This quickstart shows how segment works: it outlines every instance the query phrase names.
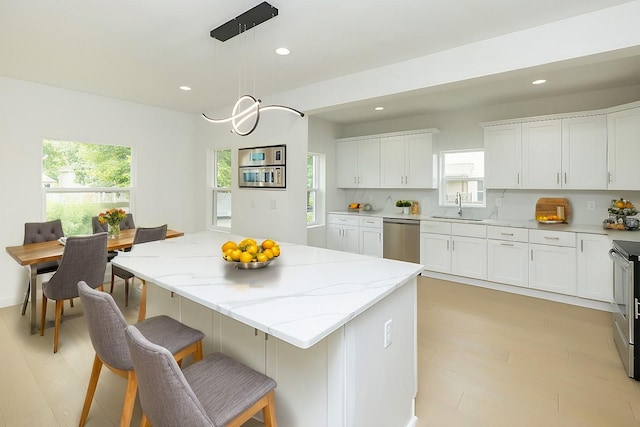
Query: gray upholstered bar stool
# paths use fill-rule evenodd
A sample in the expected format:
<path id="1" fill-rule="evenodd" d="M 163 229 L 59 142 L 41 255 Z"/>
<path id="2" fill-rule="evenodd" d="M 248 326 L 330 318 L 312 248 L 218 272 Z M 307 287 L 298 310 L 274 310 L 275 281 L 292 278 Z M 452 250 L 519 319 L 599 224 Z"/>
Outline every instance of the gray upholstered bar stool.
<path id="1" fill-rule="evenodd" d="M 168 350 L 151 342 L 134 325 L 126 327 L 126 333 L 129 350 L 138 379 L 143 418 L 140 426 L 148 426 L 150 422 L 154 427 L 187 426 L 193 427 L 212 426 L 239 427 L 262 409 L 266 427 L 277 427 L 274 400 L 274 389 L 277 383 L 272 379 L 220 353 L 212 353 L 202 360 L 181 371 Z"/>
<path id="2" fill-rule="evenodd" d="M 120 426 L 129 426 L 131 419 L 137 391 L 137 379 L 127 346 L 125 335 L 126 321 L 110 294 L 92 289 L 85 283 L 81 281 L 77 286 L 87 323 L 92 344 L 96 352 L 91 375 L 79 424 L 82 427 L 86 422 L 94 395 L 102 366 L 104 365 L 116 374 L 128 379 L 121 418 Z M 194 361 L 201 360 L 203 356 L 202 349 L 202 341 L 204 334 L 200 331 L 189 327 L 167 316 L 156 316 L 143 321 L 137 324 L 138 329 L 150 340 L 167 348 L 174 359 L 180 361 L 192 353 Z"/>

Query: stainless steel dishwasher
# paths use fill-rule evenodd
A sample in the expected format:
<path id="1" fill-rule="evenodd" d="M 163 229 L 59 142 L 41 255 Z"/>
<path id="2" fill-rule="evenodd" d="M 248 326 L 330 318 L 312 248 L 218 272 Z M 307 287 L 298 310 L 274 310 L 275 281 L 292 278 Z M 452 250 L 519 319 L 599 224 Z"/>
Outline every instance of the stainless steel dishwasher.
<path id="1" fill-rule="evenodd" d="M 420 224 L 419 220 L 409 219 L 387 218 L 383 218 L 383 258 L 419 263 L 420 259 Z"/>

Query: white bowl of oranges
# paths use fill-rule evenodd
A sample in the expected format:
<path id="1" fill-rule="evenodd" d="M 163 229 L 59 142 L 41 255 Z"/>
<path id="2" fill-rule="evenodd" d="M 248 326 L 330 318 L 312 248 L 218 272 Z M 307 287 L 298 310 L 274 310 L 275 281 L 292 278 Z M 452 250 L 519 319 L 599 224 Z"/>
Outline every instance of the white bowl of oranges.
<path id="1" fill-rule="evenodd" d="M 222 256 L 224 260 L 234 265 L 235 268 L 244 269 L 252 269 L 263 268 L 267 266 L 276 258 L 280 255 L 280 247 L 274 240 L 267 239 L 258 244 L 255 239 L 247 238 L 237 243 L 232 241 L 228 241 L 223 244 L 221 248 L 222 252 Z"/>

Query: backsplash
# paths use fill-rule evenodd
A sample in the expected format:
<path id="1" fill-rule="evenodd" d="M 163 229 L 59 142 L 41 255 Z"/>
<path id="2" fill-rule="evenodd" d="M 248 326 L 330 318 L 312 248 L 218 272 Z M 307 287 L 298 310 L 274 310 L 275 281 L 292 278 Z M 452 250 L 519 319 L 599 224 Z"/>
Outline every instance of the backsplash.
<path id="1" fill-rule="evenodd" d="M 487 208 L 478 208 L 462 207 L 466 216 L 483 219 L 490 218 L 505 220 L 516 220 L 521 221 L 534 220 L 535 208 L 537 200 L 542 197 L 560 197 L 569 199 L 571 210 L 570 224 L 599 225 L 608 215 L 607 211 L 612 199 L 627 198 L 636 205 L 640 205 L 640 191 L 570 191 L 510 190 L 487 190 Z M 421 215 L 454 215 L 458 212 L 456 207 L 444 208 L 439 205 L 439 190 L 370 189 L 344 190 L 345 201 L 344 210 L 349 202 L 370 203 L 374 212 L 382 212 L 399 213 L 401 209 L 395 206 L 395 202 L 400 199 L 415 200 L 419 202 Z M 496 199 L 500 199 L 501 206 L 496 206 Z M 595 209 L 587 209 L 591 204 L 595 204 Z"/>

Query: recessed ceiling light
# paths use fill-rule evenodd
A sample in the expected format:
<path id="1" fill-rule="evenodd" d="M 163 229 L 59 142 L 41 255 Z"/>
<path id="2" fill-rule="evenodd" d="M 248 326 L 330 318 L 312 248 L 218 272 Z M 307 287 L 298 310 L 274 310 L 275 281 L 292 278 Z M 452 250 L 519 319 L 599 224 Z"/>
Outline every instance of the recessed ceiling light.
<path id="1" fill-rule="evenodd" d="M 288 48 L 284 47 L 281 47 L 276 49 L 276 52 L 278 55 L 285 56 L 290 54 L 290 50 Z"/>
<path id="2" fill-rule="evenodd" d="M 187 86 L 180 86 L 179 88 L 184 91 L 190 91 L 192 90 L 191 87 Z"/>
<path id="3" fill-rule="evenodd" d="M 534 85 L 538 85 L 546 83 L 546 80 L 544 79 L 537 79 L 539 80 L 535 80 L 531 83 Z"/>
<path id="4" fill-rule="evenodd" d="M 376 111 L 380 111 L 384 110 L 384 107 L 380 106 L 376 107 L 373 109 Z"/>

